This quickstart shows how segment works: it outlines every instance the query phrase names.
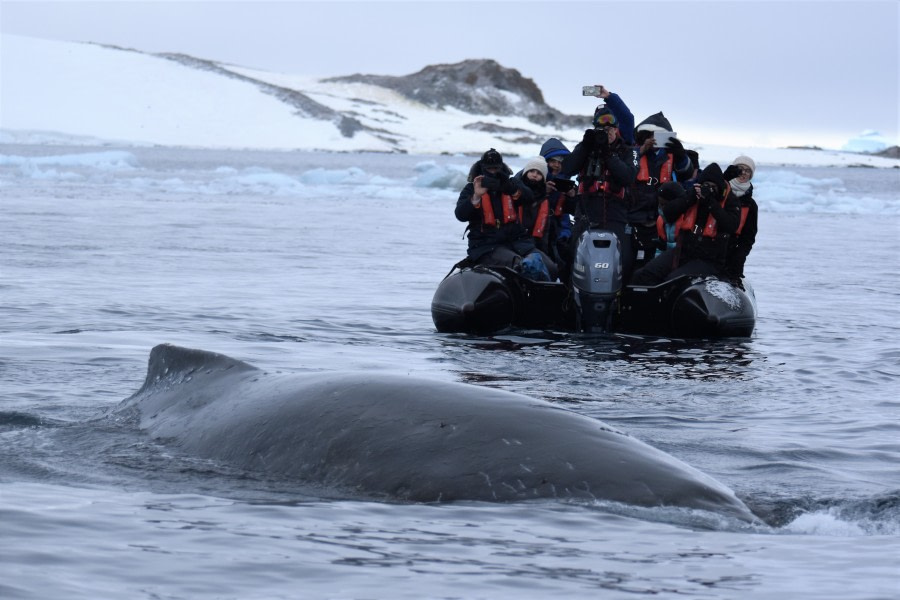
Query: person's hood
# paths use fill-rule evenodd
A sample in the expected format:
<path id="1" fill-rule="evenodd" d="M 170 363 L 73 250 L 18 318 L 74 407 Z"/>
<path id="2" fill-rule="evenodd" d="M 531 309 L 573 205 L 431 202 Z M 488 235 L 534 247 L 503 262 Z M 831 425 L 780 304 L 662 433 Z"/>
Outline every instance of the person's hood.
<path id="1" fill-rule="evenodd" d="M 716 163 L 712 163 L 702 170 L 698 178 L 698 182 L 701 184 L 708 181 L 716 184 L 720 191 L 725 191 L 726 183 L 721 167 Z"/>
<path id="2" fill-rule="evenodd" d="M 638 131 L 664 131 L 673 132 L 673 128 L 668 120 L 661 111 L 652 115 L 651 115 L 642 121 L 636 126 L 634 131 L 636 136 Z"/>
<path id="3" fill-rule="evenodd" d="M 557 156 L 565 156 L 570 154 L 569 150 L 558 138 L 549 138 L 542 146 L 540 150 L 540 154 L 545 160 Z"/>

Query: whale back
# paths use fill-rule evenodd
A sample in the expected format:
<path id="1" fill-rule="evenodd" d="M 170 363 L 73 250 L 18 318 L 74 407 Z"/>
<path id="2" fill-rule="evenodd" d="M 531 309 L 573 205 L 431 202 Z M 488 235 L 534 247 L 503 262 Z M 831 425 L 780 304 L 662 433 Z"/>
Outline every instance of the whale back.
<path id="1" fill-rule="evenodd" d="M 201 387 L 211 382 L 220 382 L 227 379 L 229 374 L 242 374 L 250 372 L 261 372 L 258 368 L 239 360 L 217 353 L 181 347 L 170 344 L 159 344 L 152 349 L 149 356 L 147 372 L 143 385 L 131 396 L 122 401 L 113 411 L 118 420 L 140 420 L 155 416 L 159 411 L 183 404 L 182 410 L 195 410 L 198 406 L 196 402 L 185 402 L 184 394 L 178 393 L 190 383 L 195 387 Z M 217 396 L 206 395 L 207 400 L 214 400 Z"/>
<path id="2" fill-rule="evenodd" d="M 201 350 L 181 347 L 170 344 L 160 344 L 153 348 L 149 356 L 147 374 L 142 387 L 136 393 L 140 394 L 160 385 L 177 383 L 199 371 L 211 372 L 216 371 L 226 371 L 234 369 L 242 371 L 259 369 L 249 364 L 222 354 Z"/>
<path id="3" fill-rule="evenodd" d="M 464 500 L 510 501 L 539 498 L 603 499 L 644 506 L 681 506 L 727 513 L 750 522 L 754 517 L 730 489 L 683 462 L 601 422 L 548 402 L 516 393 L 455 382 L 441 382 L 404 376 L 369 373 L 275 374 L 219 354 L 164 345 L 153 349 L 144 386 L 115 410 L 115 418 L 131 420 L 154 437 L 191 454 L 271 477 L 295 480 L 363 495 L 424 502 Z"/>

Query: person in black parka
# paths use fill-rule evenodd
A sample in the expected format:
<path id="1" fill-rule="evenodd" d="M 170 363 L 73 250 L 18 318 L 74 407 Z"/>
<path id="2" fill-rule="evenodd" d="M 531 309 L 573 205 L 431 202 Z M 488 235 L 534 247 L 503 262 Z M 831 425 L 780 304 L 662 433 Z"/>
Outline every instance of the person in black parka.
<path id="1" fill-rule="evenodd" d="M 631 284 L 652 286 L 683 275 L 712 275 L 727 278 L 725 264 L 728 245 L 732 236 L 739 226 L 740 216 L 740 202 L 732 192 L 718 164 L 712 163 L 703 170 L 694 186 L 683 196 L 675 196 L 662 207 L 663 218 L 666 224 L 674 224 L 676 231 L 676 246 L 661 253 L 640 269 L 634 272 Z"/>
<path id="2" fill-rule="evenodd" d="M 634 231 L 635 269 L 643 266 L 654 256 L 657 241 L 656 222 L 658 209 L 657 200 L 660 187 L 669 182 L 683 182 L 693 177 L 693 165 L 682 144 L 673 131 L 670 123 L 661 111 L 644 119 L 635 129 L 636 146 L 639 156 L 637 177 L 630 189 L 629 222 Z"/>
<path id="3" fill-rule="evenodd" d="M 753 197 L 753 187 L 751 180 L 755 173 L 756 168 L 755 161 L 750 157 L 743 155 L 736 158 L 731 165 L 725 171 L 724 176 L 731 188 L 732 193 L 739 198 L 741 214 L 739 226 L 729 243 L 726 260 L 726 271 L 733 284 L 743 289 L 744 266 L 747 258 L 755 242 L 758 230 L 758 206 Z"/>
<path id="4" fill-rule="evenodd" d="M 592 122 L 593 128 L 585 130 L 582 140 L 563 161 L 562 174 L 578 173 L 578 194 L 567 203 L 566 211 L 575 216 L 572 238 L 575 245 L 582 233 L 589 228 L 598 228 L 612 231 L 620 241 L 623 275 L 627 281 L 631 268 L 631 236 L 626 234 L 628 219 L 628 210 L 625 193 L 627 188 L 634 182 L 637 172 L 634 148 L 624 140 L 618 128 L 618 120 L 610 109 L 602 105 L 596 109 Z"/>
<path id="5" fill-rule="evenodd" d="M 520 271 L 524 259 L 535 253 L 536 249 L 533 239 L 522 224 L 519 215 L 519 207 L 533 202 L 533 192 L 519 180 L 511 176 L 512 172 L 498 151 L 492 148 L 483 154 L 481 158 L 472 165 L 466 186 L 461 190 L 454 214 L 459 221 L 468 222 L 468 256 L 469 263 L 509 267 Z M 538 257 L 530 259 L 532 263 L 536 260 L 544 261 Z"/>

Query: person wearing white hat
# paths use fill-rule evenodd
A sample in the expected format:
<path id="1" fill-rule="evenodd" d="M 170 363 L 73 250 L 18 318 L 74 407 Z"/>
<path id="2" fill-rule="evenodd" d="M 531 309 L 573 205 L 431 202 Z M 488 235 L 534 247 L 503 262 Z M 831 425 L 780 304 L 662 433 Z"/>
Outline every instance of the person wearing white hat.
<path id="1" fill-rule="evenodd" d="M 556 281 L 558 274 L 558 267 L 551 254 L 558 231 L 558 225 L 550 209 L 546 181 L 548 170 L 547 162 L 543 157 L 539 156 L 529 160 L 516 176 L 531 193 L 531 200 L 524 200 L 520 205 L 519 212 L 522 225 L 532 237 L 536 248 L 536 252 L 547 271 L 550 281 Z M 531 264 L 527 255 L 523 265 L 523 274 L 527 277 L 540 280 L 541 278 L 529 272 Z M 531 261 L 537 260 L 533 257 Z"/>
<path id="2" fill-rule="evenodd" d="M 741 217 L 737 231 L 733 234 L 729 242 L 726 259 L 726 271 L 733 284 L 743 289 L 744 266 L 747 258 L 754 244 L 758 230 L 758 206 L 753 197 L 753 186 L 751 182 L 756 170 L 756 163 L 750 156 L 741 155 L 736 158 L 726 170 L 724 175 L 734 195 L 739 199 L 741 206 Z"/>

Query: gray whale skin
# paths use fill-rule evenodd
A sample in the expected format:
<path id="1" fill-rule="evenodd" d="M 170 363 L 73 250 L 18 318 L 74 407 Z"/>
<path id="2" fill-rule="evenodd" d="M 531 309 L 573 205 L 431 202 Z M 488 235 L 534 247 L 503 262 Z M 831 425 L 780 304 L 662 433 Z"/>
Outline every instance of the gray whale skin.
<path id="1" fill-rule="evenodd" d="M 759 521 L 729 488 L 681 461 L 603 423 L 545 401 L 510 392 L 467 384 L 376 374 L 270 374 L 248 364 L 220 354 L 163 344 L 151 350 L 146 380 L 140 390 L 111 410 L 113 419 L 135 423 L 153 437 L 188 454 L 271 476 L 316 484 L 369 497 L 425 502 L 465 500 L 504 502 L 540 498 L 581 498 L 614 501 L 631 505 L 686 507 L 716 512 L 750 522 Z"/>

